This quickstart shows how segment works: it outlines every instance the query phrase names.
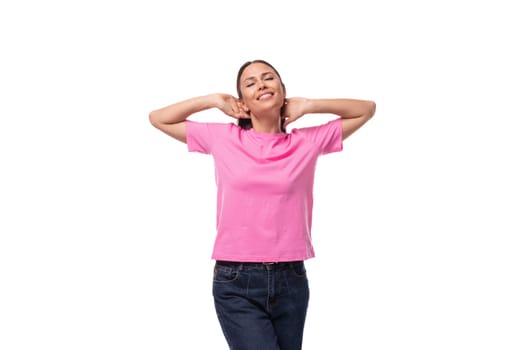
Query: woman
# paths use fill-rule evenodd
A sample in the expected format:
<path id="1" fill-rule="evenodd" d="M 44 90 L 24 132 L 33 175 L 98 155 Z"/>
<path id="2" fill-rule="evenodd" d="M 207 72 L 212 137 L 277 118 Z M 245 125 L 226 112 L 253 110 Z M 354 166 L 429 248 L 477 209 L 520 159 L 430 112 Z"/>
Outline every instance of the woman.
<path id="1" fill-rule="evenodd" d="M 237 97 L 219 93 L 191 98 L 151 112 L 150 121 L 157 128 L 187 145 L 189 151 L 211 154 L 214 158 L 217 189 L 217 233 L 212 256 L 215 261 L 213 293 L 217 315 L 230 349 L 301 349 L 309 296 L 309 290 L 304 260 L 314 257 L 311 236 L 314 173 L 317 159 L 320 155 L 342 150 L 342 141 L 368 121 L 375 113 L 375 103 L 371 101 L 348 99 L 324 99 L 286 98 L 286 89 L 277 70 L 270 64 L 262 60 L 246 62 L 237 73 Z M 217 108 L 227 115 L 237 119 L 239 123 L 202 123 L 186 120 L 190 115 L 211 108 Z M 286 132 L 286 127 L 298 118 L 313 113 L 327 113 L 340 117 L 322 125 L 301 128 Z"/>

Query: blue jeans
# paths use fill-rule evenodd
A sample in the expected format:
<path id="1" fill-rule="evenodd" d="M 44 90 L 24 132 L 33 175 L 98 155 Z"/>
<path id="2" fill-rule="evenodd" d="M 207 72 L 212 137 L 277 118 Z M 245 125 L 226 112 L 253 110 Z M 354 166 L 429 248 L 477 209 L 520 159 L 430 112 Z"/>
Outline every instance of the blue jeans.
<path id="1" fill-rule="evenodd" d="M 259 263 L 234 263 L 217 261 L 215 265 L 213 287 L 213 293 L 216 311 L 223 332 L 231 350 L 300 350 L 302 346 L 303 333 L 309 298 L 309 286 L 303 261 L 271 264 Z"/>

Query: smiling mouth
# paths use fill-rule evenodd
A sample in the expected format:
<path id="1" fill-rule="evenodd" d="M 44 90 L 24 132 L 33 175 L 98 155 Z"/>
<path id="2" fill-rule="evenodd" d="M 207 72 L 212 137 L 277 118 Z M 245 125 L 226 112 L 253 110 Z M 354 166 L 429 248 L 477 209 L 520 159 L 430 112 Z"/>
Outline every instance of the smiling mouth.
<path id="1" fill-rule="evenodd" d="M 256 99 L 258 100 L 263 100 L 269 98 L 273 96 L 273 93 L 267 93 L 263 94 Z"/>

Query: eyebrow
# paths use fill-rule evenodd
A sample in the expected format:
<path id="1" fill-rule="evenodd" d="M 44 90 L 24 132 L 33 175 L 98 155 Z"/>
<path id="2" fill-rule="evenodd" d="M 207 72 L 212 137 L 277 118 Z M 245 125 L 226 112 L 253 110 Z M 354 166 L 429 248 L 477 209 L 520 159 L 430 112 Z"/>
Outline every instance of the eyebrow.
<path id="1" fill-rule="evenodd" d="M 270 74 L 275 74 L 271 71 L 268 71 L 263 73 L 262 72 L 261 77 L 263 77 Z M 253 76 L 249 76 L 251 77 L 248 77 L 245 79 L 244 80 L 245 83 L 246 81 L 255 79 L 255 77 Z"/>

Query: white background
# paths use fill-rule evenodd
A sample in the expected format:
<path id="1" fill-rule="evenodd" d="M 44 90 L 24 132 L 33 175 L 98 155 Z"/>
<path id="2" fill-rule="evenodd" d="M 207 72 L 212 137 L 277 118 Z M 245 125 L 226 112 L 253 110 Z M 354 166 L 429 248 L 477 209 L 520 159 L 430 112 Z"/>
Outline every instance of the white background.
<path id="1" fill-rule="evenodd" d="M 317 257 L 307 262 L 312 293 L 303 349 L 477 349 L 525 349 L 524 167 L 524 93 L 523 14 L 516 1 L 361 1 L 104 1 L 4 1 L 0 7 L 1 64 L 0 69 L 0 349 L 114 349 L 227 349 L 215 315 L 211 293 L 212 262 L 210 258 L 214 235 L 215 189 L 211 157 L 186 152 L 186 147 L 150 126 L 148 112 L 188 97 L 215 92 L 235 93 L 235 74 L 244 61 L 260 58 L 270 61 L 280 71 L 290 96 L 363 98 L 377 101 L 376 116 L 343 144 L 346 150 L 320 159 L 316 181 L 313 236 Z M 331 116 L 309 116 L 294 125 L 322 123 Z M 231 121 L 213 111 L 199 118 Z"/>

